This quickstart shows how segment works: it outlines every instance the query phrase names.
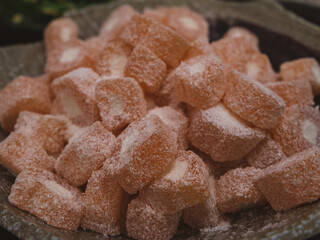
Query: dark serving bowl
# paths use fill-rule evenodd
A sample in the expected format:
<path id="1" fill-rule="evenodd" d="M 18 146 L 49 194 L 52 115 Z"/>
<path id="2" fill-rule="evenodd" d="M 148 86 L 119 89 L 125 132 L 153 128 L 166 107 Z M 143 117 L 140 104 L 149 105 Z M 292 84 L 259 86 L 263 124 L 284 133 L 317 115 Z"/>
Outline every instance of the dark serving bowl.
<path id="1" fill-rule="evenodd" d="M 80 38 L 87 38 L 97 33 L 101 24 L 111 11 L 122 4 L 128 3 L 141 12 L 144 7 L 153 7 L 163 5 L 175 5 L 186 6 L 204 15 L 210 23 L 210 36 L 211 40 L 219 39 L 230 26 L 244 26 L 259 36 L 262 52 L 268 54 L 276 71 L 281 62 L 301 57 L 314 57 L 320 62 L 320 28 L 298 17 L 285 9 L 276 2 L 271 0 L 249 1 L 242 3 L 236 3 L 227 1 L 203 0 L 165 0 L 161 1 L 139 0 L 132 1 L 126 0 L 120 0 L 104 5 L 98 5 L 89 7 L 80 11 L 67 12 L 65 16 L 72 18 L 77 22 L 80 28 Z M 235 215 L 231 224 L 200 232 L 192 230 L 182 223 L 174 239 L 274 239 L 305 239 L 320 233 L 320 201 L 314 202 L 286 212 L 276 213 L 269 207 L 248 211 Z M 113 238 L 89 231 L 80 230 L 73 232 L 60 230 L 50 226 L 33 216 L 10 205 L 7 200 L 14 178 L 4 169 L 0 167 L 0 225 L 22 239 L 39 239 L 43 240 L 50 239 L 83 239 L 87 240 L 100 239 L 128 239 L 124 236 Z M 36 76 L 42 74 L 45 60 L 43 43 L 28 44 L 12 46 L 0 49 L 0 89 L 18 75 Z M 4 139 L 7 134 L 0 129 L 0 141 Z"/>

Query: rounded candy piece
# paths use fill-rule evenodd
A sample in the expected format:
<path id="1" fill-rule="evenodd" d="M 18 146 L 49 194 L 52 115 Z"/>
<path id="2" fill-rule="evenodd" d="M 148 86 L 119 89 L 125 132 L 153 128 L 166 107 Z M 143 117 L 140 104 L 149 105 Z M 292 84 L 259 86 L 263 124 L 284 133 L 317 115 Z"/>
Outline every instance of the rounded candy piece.
<path id="1" fill-rule="evenodd" d="M 112 143 L 115 139 L 114 135 L 105 129 L 100 122 L 96 122 L 81 133 L 76 136 L 65 148 L 62 153 L 57 160 L 55 166 L 55 170 L 57 174 L 67 180 L 71 184 L 75 186 L 80 186 L 86 182 L 90 177 L 92 172 L 101 168 L 105 159 L 108 148 Z"/>
<path id="2" fill-rule="evenodd" d="M 19 208 L 19 209 L 27 211 L 39 218 L 48 224 L 61 229 L 70 230 L 76 230 L 80 224 L 82 216 L 82 194 L 80 190 L 71 186 L 64 180 L 58 177 L 52 173 L 41 169 L 29 169 L 19 174 L 11 188 L 11 192 L 8 199 L 11 204 Z"/>
<path id="3" fill-rule="evenodd" d="M 142 89 L 136 81 L 132 78 L 102 77 L 98 82 L 96 89 L 96 99 L 98 106 L 100 110 L 100 114 L 103 124 L 108 130 L 112 131 L 120 129 L 124 127 L 132 122 L 140 119 L 146 115 L 147 108 Z"/>
<path id="4" fill-rule="evenodd" d="M 268 129 L 273 128 L 280 117 L 285 108 L 285 103 L 280 97 L 270 90 L 258 82 L 234 70 L 230 70 L 227 74 L 227 85 L 225 94 L 223 100 L 225 105 L 232 111 L 243 119 L 251 123 L 260 128 L 264 129 Z"/>
<path id="5" fill-rule="evenodd" d="M 117 180 L 119 184 L 123 187 L 126 192 L 133 194 L 156 178 L 168 165 L 175 157 L 177 148 L 176 141 L 169 128 L 155 115 L 150 116 L 142 119 L 142 120 L 131 123 L 117 138 L 110 147 L 108 156 L 104 166 L 108 173 Z"/>
<path id="6" fill-rule="evenodd" d="M 285 211 L 306 203 L 312 202 L 316 200 L 320 197 L 320 184 L 319 186 L 320 178 L 320 151 L 318 147 L 314 147 L 301 152 L 300 152 L 288 158 L 283 160 L 277 164 L 267 168 L 256 177 L 255 180 L 259 189 L 264 195 L 275 211 Z"/>
<path id="7" fill-rule="evenodd" d="M 201 110 L 197 109 L 191 112 L 188 136 L 191 143 L 202 151 L 211 155 L 214 160 L 219 162 L 228 161 L 232 161 L 240 159 L 243 157 L 257 145 L 265 136 L 264 132 L 256 128 L 251 128 L 233 114 L 222 104 L 219 104 L 206 110 Z"/>

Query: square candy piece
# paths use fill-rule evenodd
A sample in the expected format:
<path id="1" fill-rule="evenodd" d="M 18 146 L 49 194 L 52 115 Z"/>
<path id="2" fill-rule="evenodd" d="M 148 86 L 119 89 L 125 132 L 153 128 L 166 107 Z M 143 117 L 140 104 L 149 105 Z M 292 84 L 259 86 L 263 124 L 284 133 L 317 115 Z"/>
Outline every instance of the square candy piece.
<path id="1" fill-rule="evenodd" d="M 103 124 L 108 130 L 113 131 L 121 129 L 131 123 L 142 118 L 146 115 L 147 108 L 146 101 L 143 94 L 143 91 L 137 82 L 132 78 L 102 77 L 98 82 L 96 89 L 96 99 L 100 112 L 101 119 Z"/>
<path id="2" fill-rule="evenodd" d="M 0 123 L 2 128 L 6 131 L 12 131 L 20 112 L 23 111 L 30 111 L 40 113 L 49 113 L 51 109 L 51 105 L 50 92 L 48 84 L 35 78 L 31 78 L 23 76 L 14 79 L 14 80 L 1 90 L 0 95 Z"/>
<path id="3" fill-rule="evenodd" d="M 67 184 L 66 181 L 58 177 L 52 173 L 45 170 L 35 169 L 37 170 L 29 169 L 19 174 L 11 188 L 11 192 L 8 199 L 11 204 L 34 215 L 50 225 L 59 228 L 67 230 L 76 230 L 80 224 L 82 216 L 82 194 L 80 190 Z"/>
<path id="4" fill-rule="evenodd" d="M 161 172 L 165 170 L 168 165 L 175 157 L 177 149 L 176 140 L 167 126 L 155 114 L 130 124 L 117 138 L 110 147 L 106 162 L 105 162 L 104 167 L 111 176 L 113 176 L 124 189 L 128 193 L 133 194 L 156 178 Z"/>
<path id="5" fill-rule="evenodd" d="M 81 133 L 68 144 L 65 148 L 62 153 L 57 160 L 55 166 L 56 173 L 60 176 L 67 180 L 71 184 L 75 186 L 80 186 L 84 184 L 90 177 L 92 172 L 101 168 L 106 157 L 106 154 L 108 150 L 108 146 L 110 146 L 115 139 L 114 135 L 110 132 L 104 128 L 100 122 L 96 122 Z"/>
<path id="6" fill-rule="evenodd" d="M 313 147 L 283 160 L 277 164 L 266 168 L 265 171 L 260 173 L 255 179 L 260 191 L 263 193 L 274 210 L 279 211 L 285 211 L 306 203 L 310 203 L 320 198 L 320 151 L 318 147 Z"/>
<path id="7" fill-rule="evenodd" d="M 57 115 L 60 114 L 66 115 L 72 122 L 80 126 L 87 126 L 92 124 L 99 119 L 99 112 L 96 104 L 95 97 L 95 86 L 98 79 L 99 75 L 94 72 L 89 68 L 79 68 L 61 77 L 54 80 L 51 85 L 56 97 L 53 103 L 53 113 Z"/>

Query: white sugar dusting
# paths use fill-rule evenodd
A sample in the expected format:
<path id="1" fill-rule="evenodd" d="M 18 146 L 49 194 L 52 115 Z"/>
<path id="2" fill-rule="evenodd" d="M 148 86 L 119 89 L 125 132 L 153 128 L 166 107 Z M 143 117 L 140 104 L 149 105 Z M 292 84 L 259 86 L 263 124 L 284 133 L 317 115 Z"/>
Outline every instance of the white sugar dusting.
<path id="1" fill-rule="evenodd" d="M 189 17 L 182 17 L 178 18 L 178 21 L 185 27 L 190 30 L 197 30 L 199 27 L 197 22 L 193 19 Z"/>
<path id="2" fill-rule="evenodd" d="M 64 42 L 68 42 L 70 40 L 71 34 L 71 29 L 69 27 L 65 27 L 61 29 L 61 31 L 60 36 L 62 41 Z"/>
<path id="3" fill-rule="evenodd" d="M 133 144 L 139 136 L 139 131 L 135 129 L 128 137 L 123 140 L 121 148 L 121 154 L 125 153 Z"/>
<path id="4" fill-rule="evenodd" d="M 62 104 L 64 112 L 65 112 L 69 119 L 70 118 L 76 118 L 82 115 L 83 114 L 81 109 L 76 100 L 72 97 L 68 96 L 64 96 L 62 100 Z"/>
<path id="5" fill-rule="evenodd" d="M 303 137 L 309 142 L 314 145 L 318 144 L 317 143 L 317 139 L 318 129 L 316 125 L 312 122 L 309 120 L 307 119 L 303 121 L 302 125 L 302 129 Z"/>
<path id="6" fill-rule="evenodd" d="M 79 48 L 72 48 L 65 50 L 62 54 L 60 60 L 61 63 L 66 63 L 74 61 L 78 56 L 79 54 L 79 50 L 80 52 Z"/>
<path id="7" fill-rule="evenodd" d="M 174 161 L 173 166 L 171 170 L 164 178 L 170 180 L 174 182 L 177 181 L 182 178 L 185 174 L 188 168 L 188 164 L 187 161 Z"/>
<path id="8" fill-rule="evenodd" d="M 320 82 L 320 68 L 318 66 L 314 66 L 312 69 L 312 73 L 314 77 L 317 82 Z"/>
<path id="9" fill-rule="evenodd" d="M 109 114 L 112 116 L 117 116 L 121 115 L 124 111 L 124 106 L 122 98 L 120 95 L 111 94 L 108 98 L 109 106 L 110 104 L 110 109 Z"/>
<path id="10" fill-rule="evenodd" d="M 260 72 L 260 70 L 258 66 L 253 62 L 248 62 L 246 66 L 246 71 L 247 75 L 255 79 L 257 78 Z"/>
<path id="11" fill-rule="evenodd" d="M 73 194 L 67 189 L 61 185 L 54 181 L 50 180 L 45 180 L 43 183 L 43 184 L 47 189 L 56 194 L 62 197 L 67 198 L 73 198 Z"/>
<path id="12" fill-rule="evenodd" d="M 188 67 L 189 69 L 190 74 L 193 75 L 200 73 L 203 73 L 205 69 L 205 66 L 201 63 L 196 63 Z"/>
<path id="13" fill-rule="evenodd" d="M 108 62 L 110 67 L 111 75 L 112 76 L 121 76 L 122 78 L 124 71 L 124 69 L 127 63 L 127 56 L 123 55 L 115 55 L 111 57 Z"/>

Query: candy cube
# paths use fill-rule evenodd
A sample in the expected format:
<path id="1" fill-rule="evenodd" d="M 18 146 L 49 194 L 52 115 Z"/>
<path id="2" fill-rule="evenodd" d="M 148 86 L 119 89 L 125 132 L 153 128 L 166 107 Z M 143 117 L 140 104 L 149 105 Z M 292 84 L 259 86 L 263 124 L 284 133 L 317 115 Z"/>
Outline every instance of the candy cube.
<path id="1" fill-rule="evenodd" d="M 0 95 L 0 123 L 2 128 L 6 131 L 12 131 L 14 127 L 16 121 L 21 111 L 30 111 L 40 113 L 49 113 L 51 109 L 50 91 L 48 84 L 43 81 L 40 81 L 39 79 L 20 76 L 14 80 L 1 90 Z"/>
<path id="2" fill-rule="evenodd" d="M 48 224 L 61 229 L 70 230 L 76 230 L 80 224 L 82 216 L 82 194 L 80 190 L 67 184 L 67 182 L 50 172 L 41 169 L 28 169 L 19 174 L 11 188 L 11 192 L 8 199 L 11 204 L 36 216 Z"/>
<path id="3" fill-rule="evenodd" d="M 281 147 L 284 153 L 288 156 L 299 152 L 314 146 L 320 147 L 320 116 L 319 109 L 308 106 L 293 105 L 293 106 L 287 108 L 279 120 L 275 128 L 271 130 L 271 134 L 274 139 Z"/>
<path id="4" fill-rule="evenodd" d="M 173 107 L 167 106 L 165 107 L 160 107 L 162 108 L 157 107 L 153 109 L 148 112 L 147 116 L 154 114 L 158 116 L 172 131 L 176 136 L 178 148 L 181 150 L 185 150 L 189 147 L 189 142 L 187 136 L 189 120 L 188 119 L 181 110 L 175 109 Z"/>
<path id="5" fill-rule="evenodd" d="M 273 128 L 280 117 L 285 108 L 285 103 L 280 97 L 270 90 L 258 82 L 234 70 L 230 70 L 227 74 L 227 85 L 225 94 L 223 100 L 225 104 L 229 109 L 242 118 L 260 128 L 264 129 L 268 129 Z"/>
<path id="6" fill-rule="evenodd" d="M 153 9 L 146 7 L 143 11 L 143 16 L 157 21 L 163 24 L 166 24 L 169 12 L 169 8 L 167 7 L 158 7 L 154 9 Z"/>
<path id="7" fill-rule="evenodd" d="M 151 93 L 157 91 L 160 87 L 162 82 L 166 75 L 166 64 L 151 51 L 147 48 L 140 45 L 137 45 L 134 49 L 129 58 L 126 67 L 125 65 L 124 76 L 134 78 L 142 87 L 146 92 Z"/>
<path id="8" fill-rule="evenodd" d="M 167 168 L 155 181 L 145 188 L 141 190 L 139 194 L 143 196 L 151 207 L 160 211 L 166 214 L 172 214 L 178 212 L 183 209 L 204 201 L 209 197 L 209 173 L 205 164 L 201 159 L 201 158 L 191 151 L 180 151 L 176 158 Z"/>
<path id="9" fill-rule="evenodd" d="M 110 147 L 106 162 L 105 162 L 104 167 L 111 176 L 115 178 L 125 191 L 131 194 L 134 194 L 144 186 L 156 178 L 161 172 L 165 170 L 168 165 L 175 157 L 177 149 L 175 136 L 171 134 L 170 129 L 155 114 L 138 121 L 131 123 L 117 138 Z"/>
<path id="10" fill-rule="evenodd" d="M 86 47 L 85 43 L 79 40 L 76 40 L 69 42 L 59 46 L 50 51 L 47 60 L 45 68 L 45 72 L 49 74 L 54 78 L 59 77 L 75 69 L 82 67 L 90 68 L 95 69 L 95 58 L 94 54 L 90 49 Z"/>
<path id="11" fill-rule="evenodd" d="M 77 25 L 73 20 L 66 18 L 60 18 L 52 21 L 50 23 L 46 28 L 44 32 L 44 39 L 47 55 L 53 49 L 60 46 L 61 45 L 76 40 L 78 36 L 79 29 Z"/>
<path id="12" fill-rule="evenodd" d="M 95 99 L 95 88 L 96 82 L 99 77 L 95 72 L 88 68 L 79 68 L 61 77 L 54 80 L 51 85 L 56 97 L 53 103 L 53 109 L 52 113 L 57 114 L 63 114 L 67 116 L 72 122 L 80 126 L 87 126 L 92 124 L 99 119 L 99 114 Z"/>
<path id="13" fill-rule="evenodd" d="M 267 87 L 274 92 L 284 100 L 287 107 L 297 104 L 303 105 L 307 105 L 311 106 L 314 104 L 312 90 L 311 86 L 309 82 L 304 80 L 297 80 L 293 81 L 285 81 L 270 83 L 266 84 L 266 88 Z"/>
<path id="14" fill-rule="evenodd" d="M 320 197 L 320 187 L 319 183 L 320 179 L 320 151 L 318 147 L 313 147 L 283 160 L 277 164 L 267 168 L 256 177 L 255 180 L 259 189 L 264 195 L 275 211 L 285 211 L 306 203 L 312 202 L 316 200 Z"/>
<path id="15" fill-rule="evenodd" d="M 133 16 L 137 14 L 137 11 L 133 9 L 130 5 L 126 4 L 125 4 L 112 11 L 112 12 L 103 24 L 100 30 L 99 36 L 105 40 L 105 41 L 109 41 L 118 40 L 119 36 L 126 26 L 130 21 Z"/>
<path id="16" fill-rule="evenodd" d="M 254 177 L 263 171 L 260 169 L 256 169 L 252 167 L 248 167 L 246 168 L 239 168 L 231 170 L 221 177 L 217 182 L 216 186 L 217 196 L 217 205 L 220 211 L 227 213 L 234 213 L 256 207 L 265 205 L 267 201 L 258 188 L 254 181 Z"/>
<path id="17" fill-rule="evenodd" d="M 224 73 L 222 65 L 218 58 L 213 55 L 204 55 L 193 58 L 181 63 L 180 66 L 175 69 L 173 79 L 174 77 L 174 87 L 176 95 L 178 99 L 187 103 L 195 107 L 205 109 L 210 107 L 219 102 L 223 95 L 226 87 Z"/>
<path id="18" fill-rule="evenodd" d="M 258 144 L 250 153 L 246 155 L 245 159 L 248 163 L 249 165 L 254 167 L 257 168 L 265 168 L 271 165 L 275 164 L 280 161 L 284 158 L 286 157 L 282 150 L 281 149 L 280 145 L 273 140 L 268 134 L 267 137 Z"/>
<path id="19" fill-rule="evenodd" d="M 200 229 L 209 227 L 213 227 L 219 224 L 225 217 L 220 212 L 217 207 L 216 198 L 216 191 L 215 187 L 216 183 L 214 176 L 209 176 L 209 192 L 210 194 L 207 200 L 203 202 L 190 207 L 185 208 L 182 212 L 182 218 L 184 222 L 194 229 Z"/>
<path id="20" fill-rule="evenodd" d="M 14 129 L 30 137 L 35 141 L 39 143 L 46 151 L 53 154 L 56 153 L 60 153 L 64 147 L 65 143 L 66 143 L 65 134 L 67 130 L 67 123 L 66 119 L 62 116 L 44 115 L 26 111 L 20 113 L 15 126 Z"/>
<path id="21" fill-rule="evenodd" d="M 56 173 L 60 176 L 67 180 L 71 184 L 75 186 L 80 186 L 84 184 L 90 177 L 92 172 L 101 168 L 105 160 L 108 147 L 115 139 L 114 135 L 105 129 L 100 122 L 97 122 L 92 125 L 82 132 L 68 144 L 62 153 L 57 160 L 55 166 Z"/>
<path id="22" fill-rule="evenodd" d="M 207 37 L 199 37 L 192 42 L 190 43 L 190 47 L 187 51 L 183 58 L 184 61 L 188 60 L 188 59 L 196 57 L 201 55 L 210 54 L 214 54 L 213 50 L 208 41 Z"/>
<path id="23" fill-rule="evenodd" d="M 81 225 L 85 229 L 89 229 L 101 233 L 108 235 L 115 236 L 121 234 L 121 226 L 120 222 L 121 214 L 123 206 L 123 201 L 125 193 L 118 183 L 109 176 L 107 175 L 105 170 L 100 170 L 92 173 L 87 185 L 83 201 L 83 217 Z"/>
<path id="24" fill-rule="evenodd" d="M 195 12 L 183 7 L 170 7 L 169 10 L 168 16 L 167 18 L 166 25 L 172 29 L 177 32 L 190 41 L 194 41 L 196 39 L 200 37 L 204 37 L 208 38 L 209 30 L 208 22 L 205 20 L 203 16 Z"/>
<path id="25" fill-rule="evenodd" d="M 282 63 L 280 66 L 280 70 L 281 78 L 285 81 L 301 80 L 305 80 L 309 81 L 312 87 L 313 92 L 314 96 L 320 94 L 320 67 L 317 61 L 313 58 L 302 58 L 293 61 L 287 62 Z"/>
<path id="26" fill-rule="evenodd" d="M 206 153 L 210 154 L 213 159 L 220 162 L 238 160 L 245 156 L 249 152 L 265 137 L 265 133 L 259 129 L 250 127 L 226 108 L 223 104 L 217 104 L 217 105 L 206 110 L 197 109 L 191 112 L 188 136 L 191 143 L 197 148 Z"/>
<path id="27" fill-rule="evenodd" d="M 118 77 L 123 77 L 124 75 L 124 70 L 127 63 L 128 59 L 129 56 L 132 51 L 132 47 L 124 42 L 122 41 L 113 41 L 106 44 L 103 49 L 102 48 L 98 57 L 96 66 L 97 72 L 101 75 L 111 76 Z"/>
<path id="28" fill-rule="evenodd" d="M 144 240 L 154 239 L 155 240 L 170 240 L 174 235 L 177 230 L 181 214 L 181 211 L 171 215 L 166 215 L 154 209 L 141 199 L 138 198 L 131 201 L 128 207 L 127 218 L 126 223 L 127 231 L 129 236 L 135 239 Z"/>

